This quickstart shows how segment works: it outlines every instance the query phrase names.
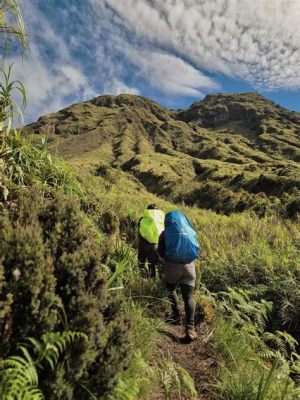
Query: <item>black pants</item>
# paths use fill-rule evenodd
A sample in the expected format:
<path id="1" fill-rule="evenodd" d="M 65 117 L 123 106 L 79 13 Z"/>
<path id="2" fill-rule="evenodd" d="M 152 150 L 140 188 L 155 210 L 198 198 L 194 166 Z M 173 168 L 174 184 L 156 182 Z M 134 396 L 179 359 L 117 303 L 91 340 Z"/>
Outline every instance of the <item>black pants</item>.
<path id="1" fill-rule="evenodd" d="M 141 269 L 142 275 L 145 277 L 155 278 L 156 274 L 156 267 L 158 263 L 157 246 L 156 244 L 151 244 L 147 242 L 143 241 L 140 240 L 138 251 L 138 258 L 139 266 Z M 148 264 L 148 269 L 147 266 L 147 262 Z"/>
<path id="2" fill-rule="evenodd" d="M 185 310 L 186 318 L 186 324 L 192 326 L 194 325 L 195 311 L 194 291 L 194 287 L 190 285 L 184 284 L 180 284 L 181 293 L 183 298 Z M 175 317 L 180 315 L 178 300 L 178 297 L 176 291 L 177 284 L 171 284 L 167 283 L 167 287 L 169 292 L 169 299 L 171 303 L 172 311 Z"/>

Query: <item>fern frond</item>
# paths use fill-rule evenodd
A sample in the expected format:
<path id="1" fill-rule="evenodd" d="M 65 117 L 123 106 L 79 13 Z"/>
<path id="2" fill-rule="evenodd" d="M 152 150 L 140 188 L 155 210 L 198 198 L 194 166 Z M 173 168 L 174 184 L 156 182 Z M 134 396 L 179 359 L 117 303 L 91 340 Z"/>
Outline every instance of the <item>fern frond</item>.
<path id="1" fill-rule="evenodd" d="M 58 362 L 61 355 L 65 352 L 67 348 L 71 345 L 77 340 L 87 340 L 87 336 L 80 332 L 76 332 L 69 331 L 61 333 L 57 332 L 52 332 L 44 334 L 41 339 L 41 342 L 39 342 L 34 339 L 29 339 L 30 344 L 33 346 L 34 350 L 37 355 L 39 364 L 46 360 L 52 370 L 54 369 Z"/>
<path id="2" fill-rule="evenodd" d="M 26 348 L 20 346 L 20 349 L 24 357 L 18 356 L 12 356 L 7 359 L 0 361 L 0 390 L 1 398 L 6 399 L 13 399 L 11 400 L 24 399 L 39 400 L 44 398 L 42 393 L 38 388 L 38 375 L 35 364 Z"/>

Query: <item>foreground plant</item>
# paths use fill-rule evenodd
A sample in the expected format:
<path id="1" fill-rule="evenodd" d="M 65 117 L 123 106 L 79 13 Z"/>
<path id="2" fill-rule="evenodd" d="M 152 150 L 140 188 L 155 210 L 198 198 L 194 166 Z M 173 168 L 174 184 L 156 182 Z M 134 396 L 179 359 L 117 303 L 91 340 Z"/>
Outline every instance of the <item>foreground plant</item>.
<path id="1" fill-rule="evenodd" d="M 0 87 L 0 132 L 4 129 L 3 124 L 4 121 L 12 121 L 14 118 L 15 110 L 16 110 L 20 120 L 22 121 L 22 113 L 21 108 L 26 106 L 26 94 L 24 86 L 20 80 L 11 80 L 11 76 L 13 65 L 14 64 L 10 64 L 7 71 L 4 69 L 0 68 L 0 74 L 1 78 Z M 21 96 L 21 107 L 12 99 L 13 92 L 19 92 Z"/>
<path id="2" fill-rule="evenodd" d="M 4 400 L 40 400 L 45 398 L 39 387 L 39 375 L 38 371 L 43 369 L 46 363 L 53 371 L 58 367 L 60 358 L 74 342 L 78 340 L 87 340 L 87 336 L 79 332 L 65 332 L 61 333 L 47 333 L 42 336 L 41 341 L 31 338 L 27 338 L 27 344 L 19 347 L 20 355 L 11 356 L 1 361 L 0 362 L 0 398 Z M 30 353 L 29 347 L 33 350 L 34 359 Z"/>
<path id="3" fill-rule="evenodd" d="M 266 325 L 268 316 L 272 309 L 272 303 L 263 300 L 259 302 L 251 299 L 249 291 L 238 289 L 229 289 L 228 292 L 223 292 L 213 297 L 218 300 L 211 299 L 216 310 L 215 319 L 214 343 L 215 351 L 219 353 L 219 366 L 217 383 L 212 385 L 212 389 L 217 398 L 223 400 L 291 400 L 299 398 L 300 390 L 291 378 L 291 372 L 297 375 L 296 369 L 297 361 L 294 357 L 297 342 L 289 333 L 277 331 L 273 333 L 265 332 Z"/>
<path id="4" fill-rule="evenodd" d="M 11 50 L 12 41 L 17 40 L 23 49 L 27 49 L 27 43 L 25 33 L 25 29 L 23 20 L 20 9 L 18 0 L 0 0 L 0 26 L 1 46 L 6 52 Z"/>
<path id="5" fill-rule="evenodd" d="M 2 197 L 6 200 L 10 191 L 20 189 L 20 187 L 37 185 L 45 192 L 50 192 L 52 187 L 61 189 L 66 193 L 74 193 L 82 196 L 82 191 L 79 183 L 70 170 L 62 161 L 50 155 L 44 147 L 43 143 L 39 146 L 34 146 L 29 140 L 22 137 L 21 133 L 17 130 L 11 130 L 5 129 L 0 136 L 0 194 L 2 191 Z"/>

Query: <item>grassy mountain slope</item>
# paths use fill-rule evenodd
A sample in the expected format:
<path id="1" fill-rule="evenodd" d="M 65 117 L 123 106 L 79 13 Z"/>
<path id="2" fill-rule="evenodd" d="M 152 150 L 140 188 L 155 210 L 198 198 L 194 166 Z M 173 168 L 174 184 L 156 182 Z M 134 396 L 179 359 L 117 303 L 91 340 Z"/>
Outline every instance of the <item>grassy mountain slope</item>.
<path id="1" fill-rule="evenodd" d="M 165 196 L 174 201 L 181 201 L 225 213 L 252 208 L 263 216 L 269 208 L 276 208 L 293 217 L 299 206 L 300 172 L 300 114 L 281 108 L 258 94 L 246 93 L 244 94 L 219 94 L 207 96 L 203 101 L 196 102 L 188 110 L 170 111 L 148 99 L 134 95 L 100 96 L 84 103 L 75 104 L 56 113 L 41 117 L 36 123 L 29 125 L 29 130 L 48 135 L 50 149 L 79 166 L 94 165 L 107 165 L 131 173 L 151 192 Z"/>
<path id="2" fill-rule="evenodd" d="M 12 315 L 14 318 L 5 318 L 6 323 L 13 324 L 12 336 L 7 337 L 10 327 L 2 329 L 6 342 L 14 349 L 14 344 L 26 334 L 34 335 L 36 330 L 31 314 L 43 317 L 51 327 L 37 321 L 41 329 L 61 329 L 59 314 L 53 313 L 53 319 L 47 320 L 47 313 L 54 312 L 52 298 L 62 299 L 70 328 L 87 331 L 89 338 L 88 348 L 78 349 L 79 354 L 70 370 L 59 369 L 58 374 L 41 376 L 41 386 L 49 398 L 55 400 L 63 395 L 67 398 L 91 398 L 76 385 L 81 382 L 100 399 L 146 399 L 159 398 L 156 391 L 163 386 L 166 398 L 178 398 L 178 384 L 184 390 L 187 386 L 192 387 L 185 374 L 182 381 L 174 363 L 153 364 L 152 354 L 160 355 L 155 346 L 155 334 L 166 309 L 166 293 L 161 281 L 143 282 L 139 274 L 135 249 L 136 224 L 146 204 L 153 201 L 166 211 L 175 208 L 174 204 L 146 191 L 141 182 L 130 173 L 108 160 L 100 162 L 102 155 L 86 152 L 69 159 L 70 163 L 80 167 L 80 184 L 62 163 L 49 155 L 43 146 L 37 150 L 19 137 L 9 134 L 3 143 L 1 178 L 9 194 L 2 193 L 1 228 L 1 242 L 5 251 L 2 259 L 0 305 L 1 316 Z M 201 256 L 196 289 L 197 313 L 202 309 L 207 323 L 213 332 L 206 349 L 218 357 L 220 367 L 211 371 L 213 382 L 208 388 L 213 398 L 222 399 L 250 399 L 293 399 L 299 391 L 289 377 L 290 371 L 297 374 L 297 360 L 290 360 L 285 340 L 293 341 L 287 336 L 276 336 L 278 328 L 298 335 L 299 315 L 299 224 L 272 216 L 261 219 L 249 213 L 228 216 L 218 215 L 213 212 L 180 205 L 193 222 L 198 232 L 201 245 Z M 21 273 L 21 279 L 16 282 L 12 270 L 17 266 Z M 30 313 L 22 313 L 25 299 L 31 304 Z M 230 292 L 230 286 L 245 292 Z M 121 298 L 125 310 L 117 304 Z M 267 346 L 270 341 L 275 343 L 275 348 Z M 50 279 L 44 284 L 40 284 L 40 279 Z M 98 283 L 107 287 L 99 291 Z M 89 174 L 90 166 L 96 174 Z M 95 280 L 94 272 L 102 282 Z M 273 310 L 267 301 L 273 302 Z M 128 338 L 132 346 L 128 349 Z M 43 301 L 36 302 L 36 296 Z"/>
<path id="3" fill-rule="evenodd" d="M 247 212 L 225 216 L 210 211 L 179 205 L 181 209 L 190 217 L 199 234 L 201 254 L 197 269 L 196 299 L 197 305 L 197 314 L 202 308 L 206 320 L 213 332 L 212 338 L 204 350 L 217 354 L 221 367 L 214 371 L 208 370 L 211 374 L 209 390 L 214 392 L 213 398 L 221 399 L 297 399 L 289 388 L 287 394 L 283 395 L 286 378 L 286 365 L 274 373 L 269 371 L 269 361 L 274 362 L 274 354 L 268 353 L 275 342 L 276 361 L 281 365 L 279 349 L 281 330 L 287 330 L 298 338 L 299 308 L 299 226 L 296 222 L 285 221 L 275 216 L 260 218 Z M 133 181 L 128 174 L 111 167 L 103 168 L 100 176 L 87 175 L 83 182 L 89 200 L 88 209 L 92 210 L 96 222 L 101 226 L 108 216 L 117 228 L 115 232 L 116 238 L 121 238 L 134 245 L 136 237 L 136 224 L 146 204 L 153 201 L 166 211 L 176 208 L 174 204 L 147 192 L 138 181 Z M 132 297 L 142 303 L 144 309 L 152 316 L 160 312 L 164 313 L 164 290 L 160 281 L 143 283 L 136 277 L 132 280 L 132 271 L 129 267 L 116 283 L 116 287 L 124 286 Z M 219 313 L 218 308 L 230 287 L 237 288 L 226 301 L 223 309 Z M 206 288 L 212 293 L 218 293 L 215 304 L 209 297 Z M 130 264 L 136 270 L 136 258 L 130 258 Z M 112 238 L 107 241 L 112 249 L 113 243 Z M 257 396 L 263 386 L 264 395 Z M 272 382 L 269 387 L 267 377 L 270 372 L 268 379 Z M 269 335 L 266 330 L 275 333 Z"/>

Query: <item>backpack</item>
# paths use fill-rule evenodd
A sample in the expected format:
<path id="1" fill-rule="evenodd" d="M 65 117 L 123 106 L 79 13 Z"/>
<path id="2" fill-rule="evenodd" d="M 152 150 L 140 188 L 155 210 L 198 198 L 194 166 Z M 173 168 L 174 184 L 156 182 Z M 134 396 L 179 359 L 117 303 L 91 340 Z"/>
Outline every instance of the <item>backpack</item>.
<path id="1" fill-rule="evenodd" d="M 193 226 L 189 220 L 182 212 L 178 211 L 172 211 L 167 213 L 165 219 L 165 234 L 166 258 L 172 262 L 177 263 L 189 263 L 195 260 L 199 255 L 199 245 L 196 232 Z"/>
<path id="2" fill-rule="evenodd" d="M 163 211 L 156 209 L 145 209 L 143 215 L 139 225 L 139 231 L 141 236 L 150 243 L 154 244 L 158 244 L 160 234 L 164 229 L 164 219 L 165 215 Z"/>

